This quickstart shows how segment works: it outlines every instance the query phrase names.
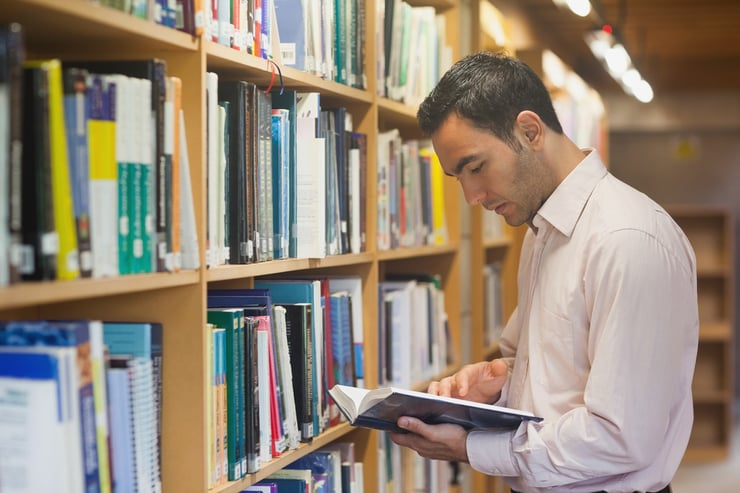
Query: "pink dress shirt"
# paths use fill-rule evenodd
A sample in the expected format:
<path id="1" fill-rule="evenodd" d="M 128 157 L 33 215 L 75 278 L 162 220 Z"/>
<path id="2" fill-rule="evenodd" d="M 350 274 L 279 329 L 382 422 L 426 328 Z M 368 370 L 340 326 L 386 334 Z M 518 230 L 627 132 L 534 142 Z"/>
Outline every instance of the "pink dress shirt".
<path id="1" fill-rule="evenodd" d="M 523 424 L 516 431 L 473 431 L 467 437 L 467 451 L 471 467 L 487 474 L 504 476 L 509 486 L 521 492 L 624 492 L 661 490 L 672 478 L 687 446 L 693 419 L 691 385 L 698 343 L 698 317 L 695 256 L 686 236 L 664 210 L 651 199 L 610 175 L 596 152 L 588 148 L 586 157 L 556 189 L 537 213 L 523 243 L 518 276 L 518 306 L 503 331 L 499 346 L 510 367 L 510 376 L 498 404 L 530 411 L 544 418 L 544 422 Z"/>

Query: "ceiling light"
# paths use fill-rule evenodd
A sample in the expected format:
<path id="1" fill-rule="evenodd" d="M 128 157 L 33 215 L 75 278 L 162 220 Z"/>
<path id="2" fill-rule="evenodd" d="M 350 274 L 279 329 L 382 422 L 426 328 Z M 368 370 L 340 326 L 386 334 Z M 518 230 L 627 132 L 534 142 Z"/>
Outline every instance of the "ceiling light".
<path id="1" fill-rule="evenodd" d="M 628 94 L 633 96 L 640 101 L 646 103 L 651 101 L 654 95 L 649 83 L 644 80 L 634 65 L 625 47 L 616 38 L 612 28 L 605 25 L 605 28 L 588 32 L 583 38 L 597 60 L 601 62 L 606 70 L 624 90 Z"/>
<path id="2" fill-rule="evenodd" d="M 580 17 L 584 17 L 588 16 L 591 11 L 591 5 L 589 0 L 567 0 L 567 5 L 572 12 Z"/>

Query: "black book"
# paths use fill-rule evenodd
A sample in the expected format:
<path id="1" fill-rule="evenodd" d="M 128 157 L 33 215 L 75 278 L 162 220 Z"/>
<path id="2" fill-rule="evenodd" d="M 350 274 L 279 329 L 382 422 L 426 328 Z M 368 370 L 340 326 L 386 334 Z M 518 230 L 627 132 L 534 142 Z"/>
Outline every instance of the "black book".
<path id="1" fill-rule="evenodd" d="M 246 215 L 248 194 L 247 167 L 247 156 L 249 151 L 246 140 L 246 129 L 248 118 L 247 95 L 249 84 L 243 81 L 219 81 L 218 93 L 219 99 L 219 104 L 227 103 L 229 110 L 227 115 L 228 139 L 227 155 L 228 193 L 227 209 L 228 225 L 229 264 L 244 264 L 250 262 L 251 258 L 247 233 L 247 219 Z"/>
<path id="2" fill-rule="evenodd" d="M 293 378 L 293 388 L 298 422 L 302 441 L 310 441 L 314 435 L 313 402 L 314 398 L 313 379 L 313 341 L 311 305 L 307 303 L 297 303 L 295 304 L 279 304 L 286 309 L 286 329 L 290 361 Z"/>
<path id="3" fill-rule="evenodd" d="M 48 75 L 42 67 L 26 67 L 24 73 L 23 110 L 24 114 L 22 138 L 24 143 L 22 184 L 21 193 L 23 197 L 22 220 L 22 257 L 20 270 L 23 280 L 52 280 L 56 278 L 58 243 L 54 240 L 56 232 L 54 221 L 50 145 Z"/>
<path id="4" fill-rule="evenodd" d="M 20 264 L 22 245 L 22 183 L 23 163 L 22 159 L 23 142 L 22 138 L 23 128 L 23 86 L 24 82 L 22 65 L 25 59 L 24 30 L 20 24 L 12 23 L 0 28 L 0 86 L 5 86 L 8 114 L 0 117 L 7 118 L 7 134 L 0 137 L 7 140 L 0 145 L 7 154 L 0 158 L 0 163 L 7 162 L 7 169 L 0 167 L 0 171 L 6 175 L 7 189 L 1 191 L 0 200 L 6 201 L 8 237 L 8 280 L 12 283 L 21 280 Z"/>
<path id="5" fill-rule="evenodd" d="M 355 426 L 397 432 L 406 432 L 395 424 L 401 416 L 415 417 L 429 424 L 441 424 L 445 423 L 456 424 L 466 429 L 510 429 L 518 427 L 524 421 L 539 422 L 543 419 L 530 413 L 504 407 L 479 403 L 462 399 L 432 395 L 428 393 L 391 387 L 380 388 L 373 390 L 341 385 L 335 385 L 329 392 L 349 422 Z"/>

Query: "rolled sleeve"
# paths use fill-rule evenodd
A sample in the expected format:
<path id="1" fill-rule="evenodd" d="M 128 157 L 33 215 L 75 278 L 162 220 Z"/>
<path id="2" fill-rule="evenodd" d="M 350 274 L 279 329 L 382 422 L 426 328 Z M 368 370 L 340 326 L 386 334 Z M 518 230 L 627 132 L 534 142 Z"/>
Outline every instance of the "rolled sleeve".
<path id="1" fill-rule="evenodd" d="M 466 444 L 469 463 L 476 470 L 485 474 L 499 476 L 519 476 L 519 471 L 513 458 L 512 447 L 512 441 L 515 431 L 473 431 L 468 434 Z"/>

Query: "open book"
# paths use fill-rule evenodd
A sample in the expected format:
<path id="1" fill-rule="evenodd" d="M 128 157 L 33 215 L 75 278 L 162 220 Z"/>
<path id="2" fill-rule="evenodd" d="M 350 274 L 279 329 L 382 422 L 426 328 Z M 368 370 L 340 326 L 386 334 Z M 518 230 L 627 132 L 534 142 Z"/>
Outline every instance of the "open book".
<path id="1" fill-rule="evenodd" d="M 371 390 L 337 384 L 328 391 L 351 425 L 388 431 L 405 432 L 395 424 L 400 416 L 416 417 L 429 424 L 453 423 L 468 429 L 488 429 L 515 428 L 523 421 L 529 420 L 538 422 L 543 419 L 527 412 L 455 398 L 438 396 L 422 392 L 391 387 L 381 388 Z"/>

